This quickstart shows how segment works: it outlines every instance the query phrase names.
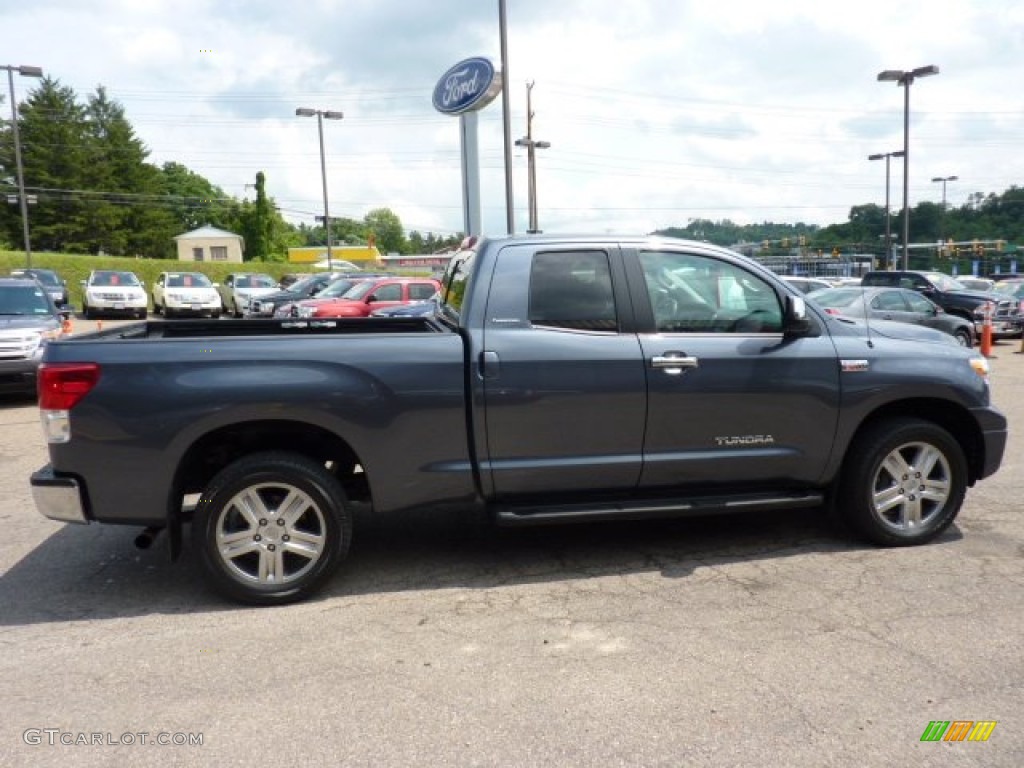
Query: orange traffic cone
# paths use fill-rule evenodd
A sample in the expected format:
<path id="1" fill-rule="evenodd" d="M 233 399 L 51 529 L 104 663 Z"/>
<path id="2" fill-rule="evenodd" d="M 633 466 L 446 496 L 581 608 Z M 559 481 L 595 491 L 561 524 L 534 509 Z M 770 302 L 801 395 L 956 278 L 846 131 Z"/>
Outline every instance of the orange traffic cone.
<path id="1" fill-rule="evenodd" d="M 72 335 L 73 329 L 71 318 L 66 316 L 62 321 L 61 328 L 63 335 Z"/>
<path id="2" fill-rule="evenodd" d="M 103 325 L 102 320 L 98 320 L 97 323 L 97 331 L 102 331 L 103 327 Z"/>
<path id="3" fill-rule="evenodd" d="M 993 343 L 992 334 L 992 313 L 993 307 L 990 301 L 986 306 L 980 343 L 980 353 L 987 358 L 992 356 L 992 347 Z"/>
<path id="4" fill-rule="evenodd" d="M 985 357 L 991 357 L 992 353 L 992 346 L 993 342 L 992 337 L 992 325 L 987 321 L 983 324 L 980 345 L 980 353 Z"/>

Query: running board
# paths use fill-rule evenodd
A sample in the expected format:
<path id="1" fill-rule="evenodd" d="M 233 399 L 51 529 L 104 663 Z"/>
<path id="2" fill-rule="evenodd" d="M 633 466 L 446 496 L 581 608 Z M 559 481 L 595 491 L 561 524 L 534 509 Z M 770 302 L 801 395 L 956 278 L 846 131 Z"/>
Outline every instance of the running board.
<path id="1" fill-rule="evenodd" d="M 522 526 L 610 520 L 650 519 L 654 518 L 708 515 L 749 511 L 765 511 L 823 506 L 825 493 L 818 491 L 801 492 L 751 494 L 692 497 L 675 499 L 639 500 L 600 503 L 535 506 L 514 506 L 504 505 L 495 507 L 496 522 L 503 526 Z"/>

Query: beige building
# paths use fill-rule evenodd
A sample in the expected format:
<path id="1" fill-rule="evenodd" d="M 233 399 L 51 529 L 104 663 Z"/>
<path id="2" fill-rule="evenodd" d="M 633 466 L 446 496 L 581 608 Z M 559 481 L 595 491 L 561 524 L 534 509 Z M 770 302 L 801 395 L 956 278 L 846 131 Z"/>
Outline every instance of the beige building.
<path id="1" fill-rule="evenodd" d="M 239 235 L 207 225 L 175 237 L 178 259 L 184 261 L 201 261 L 239 263 L 243 262 L 244 243 L 243 238 Z"/>

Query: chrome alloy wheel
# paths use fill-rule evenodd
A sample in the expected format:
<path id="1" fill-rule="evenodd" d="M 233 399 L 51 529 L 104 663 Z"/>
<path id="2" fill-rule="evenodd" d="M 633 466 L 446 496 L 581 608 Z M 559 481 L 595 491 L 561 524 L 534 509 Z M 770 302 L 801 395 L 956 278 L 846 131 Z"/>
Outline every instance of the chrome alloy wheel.
<path id="1" fill-rule="evenodd" d="M 234 496 L 223 508 L 216 522 L 216 543 L 217 551 L 225 566 L 237 579 L 260 585 L 283 585 L 300 579 L 313 568 L 324 553 L 327 527 L 325 513 L 308 494 L 294 486 L 284 483 L 266 483 L 247 487 Z"/>
<path id="2" fill-rule="evenodd" d="M 890 452 L 880 464 L 873 479 L 870 509 L 879 522 L 893 530 L 904 532 L 926 525 L 943 510 L 949 499 L 953 488 L 953 477 L 949 462 L 941 450 L 929 443 L 913 442 L 901 445 Z"/>

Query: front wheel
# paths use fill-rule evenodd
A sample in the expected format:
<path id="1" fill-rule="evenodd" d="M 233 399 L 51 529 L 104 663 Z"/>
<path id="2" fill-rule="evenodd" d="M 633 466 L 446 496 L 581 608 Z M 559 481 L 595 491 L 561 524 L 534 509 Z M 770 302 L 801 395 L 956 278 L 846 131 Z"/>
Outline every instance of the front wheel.
<path id="1" fill-rule="evenodd" d="M 973 336 L 966 328 L 960 328 L 955 331 L 953 335 L 959 345 L 969 348 L 973 346 Z"/>
<path id="2" fill-rule="evenodd" d="M 959 444 L 948 432 L 932 422 L 909 418 L 877 423 L 869 428 L 851 445 L 840 487 L 839 504 L 843 516 L 852 527 L 870 541 L 885 546 L 906 546 L 922 544 L 934 539 L 952 524 L 964 500 L 967 480 L 966 458 Z"/>
<path id="3" fill-rule="evenodd" d="M 196 508 L 192 525 L 193 542 L 211 586 L 226 597 L 245 603 L 266 605 L 292 602 L 310 595 L 332 575 L 347 554 L 352 532 L 351 517 L 341 485 L 324 466 L 296 453 L 268 452 L 249 455 L 227 466 L 213 478 Z"/>

